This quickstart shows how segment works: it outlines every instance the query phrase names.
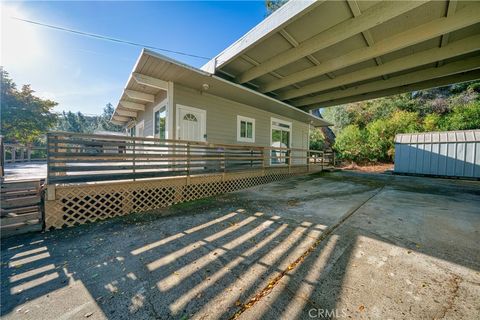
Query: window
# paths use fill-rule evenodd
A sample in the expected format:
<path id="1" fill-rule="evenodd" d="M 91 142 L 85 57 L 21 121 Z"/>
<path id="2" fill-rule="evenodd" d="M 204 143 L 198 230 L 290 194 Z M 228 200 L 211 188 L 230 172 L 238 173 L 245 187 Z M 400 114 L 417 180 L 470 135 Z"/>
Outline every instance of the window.
<path id="1" fill-rule="evenodd" d="M 254 143 L 255 141 L 255 119 L 245 117 L 241 116 L 237 116 L 237 141 Z"/>
<path id="2" fill-rule="evenodd" d="M 195 122 L 197 122 L 197 120 L 196 116 L 190 113 L 186 114 L 183 118 L 183 120 Z"/>
<path id="3" fill-rule="evenodd" d="M 156 107 L 154 110 L 154 137 L 162 139 L 166 139 L 166 117 L 167 113 L 165 105 L 157 109 Z"/>
<path id="4" fill-rule="evenodd" d="M 128 131 L 129 136 L 131 137 L 135 137 L 135 126 L 133 126 L 127 129 Z"/>
<path id="5" fill-rule="evenodd" d="M 291 123 L 278 119 L 272 118 L 271 123 L 271 146 L 278 148 L 290 148 L 291 140 Z M 271 164 L 288 164 L 290 159 L 289 158 L 289 151 L 281 149 L 275 150 L 274 148 L 271 152 Z"/>

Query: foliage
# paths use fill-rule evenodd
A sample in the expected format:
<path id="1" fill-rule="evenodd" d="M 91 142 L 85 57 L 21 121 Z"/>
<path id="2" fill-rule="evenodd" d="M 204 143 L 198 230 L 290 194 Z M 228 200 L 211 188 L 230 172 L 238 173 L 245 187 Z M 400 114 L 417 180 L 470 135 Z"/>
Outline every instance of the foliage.
<path id="1" fill-rule="evenodd" d="M 480 128 L 480 100 L 479 100 L 468 103 L 468 104 L 464 106 L 460 105 L 454 107 L 452 112 L 446 116 L 445 120 L 442 124 L 444 130 L 459 130 L 476 129 Z"/>
<path id="2" fill-rule="evenodd" d="M 269 15 L 271 14 L 285 4 L 289 0 L 265 0 L 265 4 L 267 11 L 267 15 Z"/>
<path id="3" fill-rule="evenodd" d="M 80 112 L 74 113 L 70 111 L 66 112 L 64 111 L 60 117 L 57 125 L 56 130 L 63 131 L 85 133 L 94 133 L 100 131 L 110 131 L 119 132 L 123 130 L 121 126 L 115 125 L 110 122 L 110 119 L 114 111 L 113 107 L 109 102 L 103 110 L 103 114 L 99 116 L 95 115 L 86 115 Z"/>
<path id="4" fill-rule="evenodd" d="M 333 129 L 337 136 L 334 148 L 339 154 L 340 158 L 357 162 L 392 162 L 394 154 L 394 136 L 399 133 L 477 129 L 480 128 L 480 81 L 476 81 L 409 93 L 396 95 L 389 97 L 354 103 L 322 110 L 323 117 L 328 121 L 334 123 Z"/>
<path id="5" fill-rule="evenodd" d="M 38 142 L 45 133 L 54 126 L 57 118 L 56 114 L 52 113 L 52 109 L 58 104 L 56 102 L 46 99 L 42 99 L 34 95 L 35 91 L 31 89 L 30 85 L 26 85 L 22 86 L 21 90 L 18 90 L 13 80 L 9 78 L 9 74 L 0 66 L 1 82 L 1 94 L 0 98 L 1 104 L 1 133 L 6 142 L 19 143 L 31 143 Z"/>
<path id="6" fill-rule="evenodd" d="M 364 132 L 364 130 L 361 130 L 358 125 L 353 124 L 346 126 L 336 138 L 335 147 L 336 150 L 343 159 L 354 161 L 359 161 L 363 159 L 365 151 L 363 147 L 366 143 Z"/>
<path id="7" fill-rule="evenodd" d="M 99 129 L 101 129 L 105 131 L 110 131 L 119 132 L 123 131 L 123 127 L 118 125 L 113 124 L 110 120 L 112 117 L 115 110 L 111 103 L 107 103 L 107 104 L 103 110 L 103 114 L 100 117 L 100 125 Z"/>
<path id="8" fill-rule="evenodd" d="M 325 139 L 321 129 L 317 128 L 315 128 L 310 131 L 310 135 L 309 140 L 310 141 L 309 148 L 312 150 L 324 150 L 325 144 Z"/>

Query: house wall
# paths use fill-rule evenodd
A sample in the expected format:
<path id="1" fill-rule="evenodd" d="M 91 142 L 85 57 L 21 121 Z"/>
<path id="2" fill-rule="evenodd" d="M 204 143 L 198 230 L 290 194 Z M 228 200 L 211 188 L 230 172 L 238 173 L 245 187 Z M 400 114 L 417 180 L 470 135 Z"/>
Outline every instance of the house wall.
<path id="1" fill-rule="evenodd" d="M 136 123 L 141 123 L 139 122 L 144 121 L 144 133 L 145 137 L 152 137 L 154 136 L 153 125 L 153 110 L 158 104 L 163 102 L 167 97 L 167 92 L 165 91 L 160 91 L 160 93 L 156 95 L 154 103 L 150 103 L 145 106 L 145 111 L 139 111 L 137 114 L 137 119 Z"/>
<path id="2" fill-rule="evenodd" d="M 271 117 L 287 121 L 292 123 L 291 134 L 291 148 L 299 148 L 308 149 L 309 124 L 304 123 L 253 107 L 219 97 L 175 84 L 173 98 L 174 105 L 173 112 L 173 122 L 175 125 L 176 105 L 178 104 L 201 109 L 206 110 L 206 127 L 207 141 L 213 143 L 239 144 L 243 145 L 270 146 L 271 132 Z M 255 143 L 237 141 L 237 116 L 239 115 L 255 119 Z M 305 163 L 306 160 L 298 159 L 293 161 L 294 164 Z M 178 133 L 174 130 L 175 138 Z M 301 156 L 297 152 L 295 156 Z"/>

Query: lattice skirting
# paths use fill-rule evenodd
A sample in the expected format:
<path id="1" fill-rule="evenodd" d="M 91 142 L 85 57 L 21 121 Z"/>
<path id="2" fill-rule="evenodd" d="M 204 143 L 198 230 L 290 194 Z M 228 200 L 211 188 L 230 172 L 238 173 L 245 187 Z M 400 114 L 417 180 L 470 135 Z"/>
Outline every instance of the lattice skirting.
<path id="1" fill-rule="evenodd" d="M 136 212 L 145 212 L 179 203 L 243 189 L 287 178 L 293 175 L 305 173 L 314 169 L 306 166 L 291 166 L 293 167 L 268 168 L 252 171 L 232 172 L 221 174 L 216 174 L 149 180 L 122 182 L 55 186 L 54 200 L 45 200 L 45 225 L 47 229 L 63 228 Z"/>

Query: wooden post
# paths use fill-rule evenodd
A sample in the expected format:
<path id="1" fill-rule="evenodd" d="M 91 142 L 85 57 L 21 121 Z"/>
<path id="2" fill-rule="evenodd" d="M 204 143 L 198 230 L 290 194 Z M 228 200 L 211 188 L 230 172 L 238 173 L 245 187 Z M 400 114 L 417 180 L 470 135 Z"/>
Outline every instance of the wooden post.
<path id="1" fill-rule="evenodd" d="M 47 143 L 46 147 L 47 153 L 47 176 L 46 183 L 48 186 L 49 182 L 49 178 L 51 174 L 51 170 L 50 155 L 50 141 L 51 137 L 48 133 L 47 136 Z"/>
<path id="2" fill-rule="evenodd" d="M 0 178 L 3 178 L 4 176 L 4 172 L 5 160 L 5 150 L 4 145 L 3 138 L 4 137 L 0 136 L 0 172 Z"/>
<path id="3" fill-rule="evenodd" d="M 321 171 L 323 171 L 324 167 L 324 155 L 325 155 L 324 151 L 321 151 L 321 157 L 322 155 L 321 164 Z"/>
<path id="4" fill-rule="evenodd" d="M 64 143 L 56 143 L 55 152 L 62 153 L 68 152 L 67 151 L 66 144 Z M 62 176 L 68 175 L 66 171 L 63 171 L 55 174 Z M 56 164 L 56 166 L 61 166 L 66 167 L 66 163 L 64 162 Z M 61 138 L 62 140 L 66 137 L 59 138 L 61 137 L 57 136 L 55 137 L 60 140 Z"/>
<path id="5" fill-rule="evenodd" d="M 286 156 L 287 158 L 286 159 L 288 162 L 288 173 L 291 173 L 291 169 L 292 157 L 292 152 L 290 148 L 288 151 L 287 149 Z"/>
<path id="6" fill-rule="evenodd" d="M 190 144 L 191 143 L 187 142 L 187 185 L 190 185 L 190 177 L 191 171 L 190 173 L 191 167 L 191 155 Z"/>
<path id="7" fill-rule="evenodd" d="M 28 146 L 27 149 L 27 161 L 30 162 L 31 160 L 31 150 L 32 152 L 31 146 Z"/>
<path id="8" fill-rule="evenodd" d="M 262 174 L 264 177 L 266 173 L 265 170 L 267 158 L 266 155 L 267 149 L 263 148 L 262 149 Z M 270 152 L 269 150 L 268 152 Z"/>
<path id="9" fill-rule="evenodd" d="M 310 172 L 310 164 L 312 155 L 310 150 L 309 149 L 306 153 L 307 157 L 307 172 Z"/>
<path id="10" fill-rule="evenodd" d="M 227 163 L 226 154 L 226 149 L 224 146 L 223 151 L 223 156 L 224 162 L 223 171 L 222 180 L 225 181 L 226 173 L 226 167 Z"/>
<path id="11" fill-rule="evenodd" d="M 133 181 L 136 181 L 135 177 L 136 171 L 136 141 L 134 137 L 133 139 L 133 146 L 132 161 L 132 165 Z"/>
<path id="12" fill-rule="evenodd" d="M 16 157 L 16 148 L 14 145 L 11 150 L 11 163 L 15 163 Z"/>

